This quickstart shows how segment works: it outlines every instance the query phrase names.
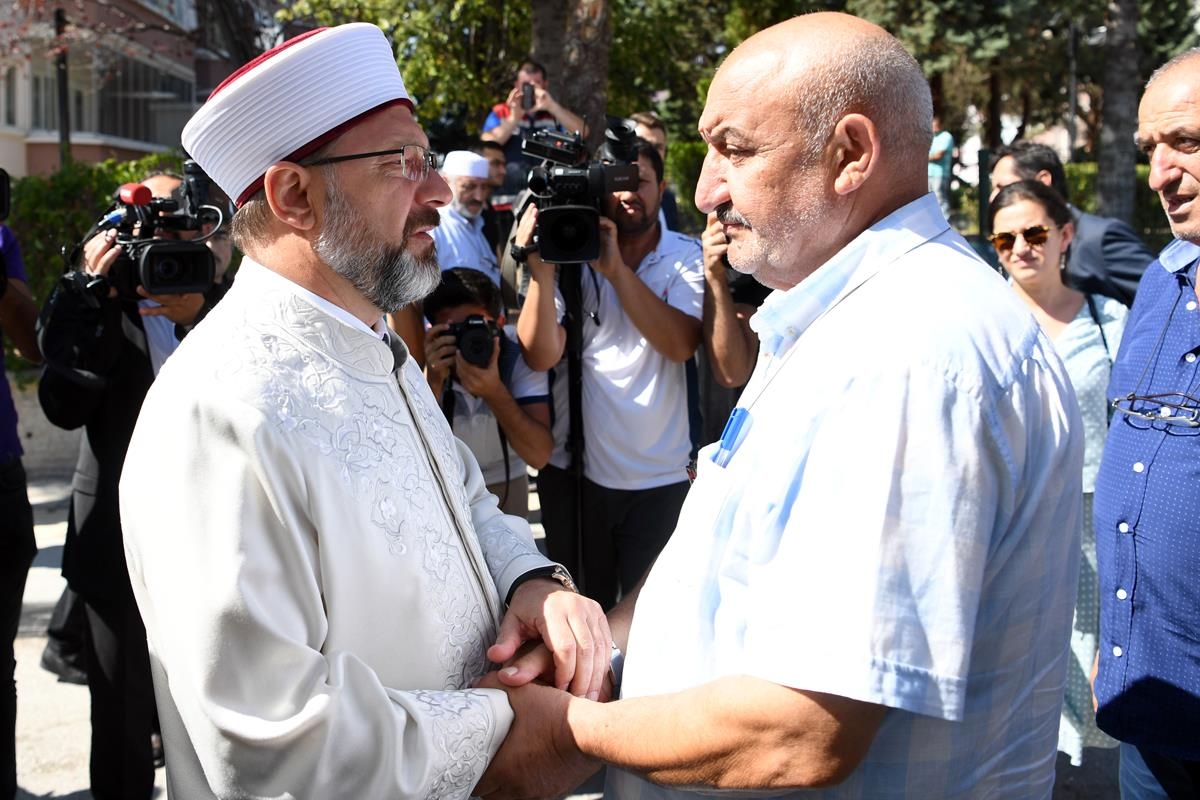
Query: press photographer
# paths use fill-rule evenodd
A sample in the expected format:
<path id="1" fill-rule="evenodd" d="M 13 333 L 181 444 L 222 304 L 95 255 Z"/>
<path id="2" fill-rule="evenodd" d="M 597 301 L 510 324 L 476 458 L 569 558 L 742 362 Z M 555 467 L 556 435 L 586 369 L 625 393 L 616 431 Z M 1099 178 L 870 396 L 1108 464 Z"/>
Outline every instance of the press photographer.
<path id="1" fill-rule="evenodd" d="M 154 762 L 151 742 L 156 716 L 145 631 L 134 600 L 125 561 L 118 503 L 118 482 L 135 421 L 151 383 L 189 329 L 202 318 L 221 293 L 206 244 L 222 214 L 202 201 L 203 176 L 192 170 L 183 177 L 159 172 L 117 191 L 117 199 L 73 254 L 70 267 L 43 308 L 38 324 L 39 340 L 47 365 L 39 384 L 39 400 L 48 420 L 65 430 L 83 427 L 62 562 L 63 576 L 84 604 L 87 629 L 86 658 L 91 707 L 91 787 L 94 797 L 149 798 L 153 792 Z"/>
<path id="2" fill-rule="evenodd" d="M 555 450 L 548 465 L 539 472 L 539 492 L 550 557 L 569 565 L 585 593 L 607 607 L 636 584 L 670 535 L 688 488 L 686 470 L 691 446 L 685 368 L 700 341 L 703 280 L 701 249 L 697 240 L 661 228 L 657 219 L 664 185 L 662 159 L 652 144 L 636 139 L 631 149 L 637 184 L 614 192 L 597 192 L 597 173 L 614 168 L 601 159 L 586 168 L 586 185 L 576 167 L 574 174 L 549 172 L 554 195 L 528 207 L 517 226 L 514 253 L 524 258 L 531 278 L 517 329 L 528 359 L 562 356 L 568 329 L 573 329 L 567 362 L 577 348 L 578 370 L 554 368 Z M 594 234 L 597 256 L 582 266 L 557 269 L 567 313 L 561 326 L 556 303 L 556 266 L 545 257 L 559 257 L 556 248 L 580 253 Z M 578 402 L 565 402 L 569 381 L 558 376 L 571 371 L 579 377 Z M 581 429 L 568 439 L 568 419 Z"/>
<path id="3" fill-rule="evenodd" d="M 499 290 L 484 272 L 458 266 L 442 273 L 442 282 L 424 301 L 424 311 L 431 326 L 425 334 L 426 377 L 457 437 L 462 440 L 476 457 L 489 491 L 498 496 L 503 512 L 527 517 L 529 484 L 526 467 L 542 468 L 553 449 L 547 373 L 532 370 L 522 357 L 512 328 L 506 330 Z"/>

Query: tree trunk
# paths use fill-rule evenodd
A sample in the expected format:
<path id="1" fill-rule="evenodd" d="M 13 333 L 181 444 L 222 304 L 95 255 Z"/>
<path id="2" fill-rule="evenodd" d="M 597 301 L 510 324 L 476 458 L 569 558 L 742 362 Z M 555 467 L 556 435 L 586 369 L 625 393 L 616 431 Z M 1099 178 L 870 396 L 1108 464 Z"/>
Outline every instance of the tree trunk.
<path id="1" fill-rule="evenodd" d="M 1097 189 L 1098 193 L 1098 210 L 1101 215 L 1119 218 L 1127 222 L 1132 220 L 1136 192 L 1135 150 L 1132 142 L 1137 126 L 1138 84 L 1138 49 L 1137 38 L 1138 0 L 1110 0 L 1107 4 L 1107 33 L 1105 43 L 1105 66 L 1098 155 Z"/>
<path id="2" fill-rule="evenodd" d="M 604 137 L 607 81 L 611 35 L 607 0 L 532 0 L 532 56 L 547 67 L 551 93 L 559 103 L 582 117 L 589 130 L 588 142 L 592 152 Z"/>
<path id="3" fill-rule="evenodd" d="M 1002 87 L 998 68 L 994 67 L 989 74 L 989 84 L 988 111 L 986 116 L 985 135 L 986 146 L 993 151 L 1002 145 Z"/>

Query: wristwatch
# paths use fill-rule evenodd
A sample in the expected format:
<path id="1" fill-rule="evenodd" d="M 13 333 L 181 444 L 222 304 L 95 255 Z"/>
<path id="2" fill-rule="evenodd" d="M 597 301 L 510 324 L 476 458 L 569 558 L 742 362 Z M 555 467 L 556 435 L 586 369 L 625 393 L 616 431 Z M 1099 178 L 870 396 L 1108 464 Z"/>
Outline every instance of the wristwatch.
<path id="1" fill-rule="evenodd" d="M 530 254 L 538 251 L 538 244 L 534 243 L 526 246 L 521 246 L 513 242 L 510 246 L 510 254 L 514 261 L 524 264 Z"/>
<path id="2" fill-rule="evenodd" d="M 519 576 L 513 583 L 506 598 L 506 605 L 510 603 L 515 591 L 524 583 L 530 580 L 542 578 L 557 581 L 568 591 L 578 593 L 578 589 L 569 572 L 562 565 L 554 564 L 528 571 Z"/>

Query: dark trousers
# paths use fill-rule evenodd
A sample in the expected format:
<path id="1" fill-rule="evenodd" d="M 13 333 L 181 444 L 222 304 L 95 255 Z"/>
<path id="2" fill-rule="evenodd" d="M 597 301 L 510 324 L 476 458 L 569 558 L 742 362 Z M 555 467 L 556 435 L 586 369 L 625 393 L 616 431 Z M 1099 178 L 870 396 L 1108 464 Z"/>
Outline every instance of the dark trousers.
<path id="1" fill-rule="evenodd" d="M 156 714 L 145 629 L 132 595 L 114 598 L 84 598 L 87 618 L 87 673 L 91 704 L 91 745 L 90 768 L 91 790 L 95 800 L 136 800 L 150 798 L 153 792 L 154 770 L 151 740 Z"/>
<path id="2" fill-rule="evenodd" d="M 579 547 L 580 538 L 576 533 L 573 480 L 565 470 L 548 467 L 539 472 L 538 485 L 548 556 L 567 567 L 580 582 L 581 591 L 608 609 L 638 584 L 670 537 L 690 485 L 687 481 L 649 489 L 635 490 L 610 489 L 582 479 L 582 554 Z"/>
<path id="3" fill-rule="evenodd" d="M 1119 783 L 1123 800 L 1194 800 L 1200 797 L 1200 761 L 1179 759 L 1122 742 L 1120 749 Z"/>
<path id="4" fill-rule="evenodd" d="M 20 459 L 16 458 L 0 467 L 0 798 L 8 800 L 16 795 L 16 769 L 15 736 L 17 705 L 15 678 L 15 660 L 13 643 L 19 627 L 24 589 L 29 567 L 36 553 L 32 510 L 27 495 L 25 473 Z"/>

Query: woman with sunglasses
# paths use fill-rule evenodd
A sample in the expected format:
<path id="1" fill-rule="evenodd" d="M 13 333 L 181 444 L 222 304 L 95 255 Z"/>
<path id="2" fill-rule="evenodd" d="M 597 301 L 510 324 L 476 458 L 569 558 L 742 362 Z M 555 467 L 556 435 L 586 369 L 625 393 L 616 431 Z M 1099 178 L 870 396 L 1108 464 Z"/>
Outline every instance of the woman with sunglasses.
<path id="1" fill-rule="evenodd" d="M 1016 293 L 1027 304 L 1062 359 L 1074 387 L 1084 425 L 1083 503 L 1080 575 L 1071 645 L 1074 662 L 1069 669 L 1058 746 L 1077 767 L 1082 763 L 1083 747 L 1113 747 L 1117 743 L 1096 727 L 1088 676 L 1097 652 L 1099 592 L 1096 571 L 1096 553 L 1092 517 L 1092 503 L 1097 471 L 1107 431 L 1108 411 L 1106 392 L 1112 362 L 1124 328 L 1127 308 L 1117 300 L 1100 295 L 1086 295 L 1063 283 L 1066 252 L 1074 233 L 1070 209 L 1054 190 L 1038 181 L 1028 180 L 1009 184 L 993 198 L 989 210 L 992 243 Z"/>

